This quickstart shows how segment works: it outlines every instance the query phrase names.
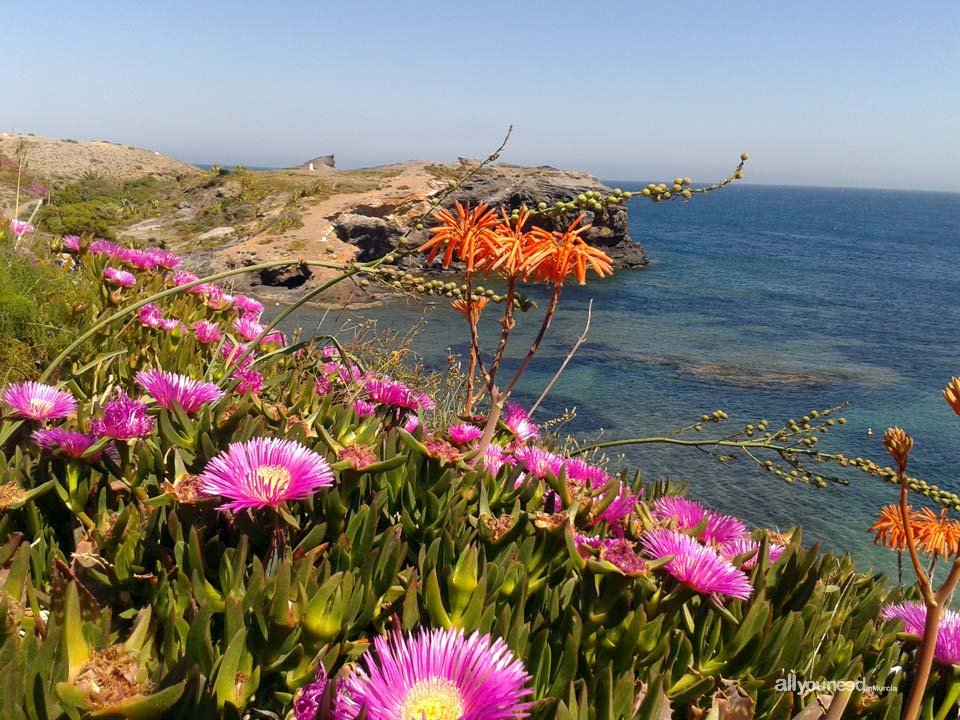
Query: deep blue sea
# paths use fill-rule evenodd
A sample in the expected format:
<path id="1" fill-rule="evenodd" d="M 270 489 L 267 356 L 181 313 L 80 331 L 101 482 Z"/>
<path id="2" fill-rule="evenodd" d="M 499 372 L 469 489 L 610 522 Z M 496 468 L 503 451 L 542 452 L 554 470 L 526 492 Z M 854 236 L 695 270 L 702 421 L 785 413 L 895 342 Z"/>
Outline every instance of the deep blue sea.
<path id="1" fill-rule="evenodd" d="M 593 320 L 587 341 L 534 419 L 545 420 L 576 407 L 576 417 L 565 430 L 587 438 L 602 432 L 603 440 L 662 435 L 720 407 L 731 417 L 724 425 L 706 425 L 702 434 L 729 432 L 765 417 L 774 429 L 787 419 L 847 402 L 846 423 L 821 439 L 821 450 L 872 457 L 884 465 L 890 463 L 880 441 L 885 427 L 900 424 L 915 437 L 910 473 L 960 493 L 960 422 L 939 394 L 950 377 L 960 373 L 960 194 L 737 185 L 686 203 L 629 202 L 631 236 L 643 244 L 651 263 L 647 269 L 618 272 L 611 278 L 565 289 L 556 320 L 523 384 L 519 399 L 530 404 L 547 382 L 584 326 L 588 301 L 593 300 Z M 806 542 L 853 554 L 864 567 L 894 570 L 894 554 L 874 546 L 866 531 L 880 506 L 896 500 L 896 487 L 857 472 L 849 485 L 820 489 L 784 482 L 756 468 L 746 457 L 720 464 L 696 450 L 657 445 L 624 448 L 626 466 L 639 468 L 647 480 L 666 477 L 689 482 L 691 496 L 755 525 L 783 529 L 802 524 Z M 414 344 L 430 364 L 443 368 L 448 346 L 465 355 L 468 346 L 461 317 L 437 303 Z M 424 307 L 410 304 L 359 313 L 399 329 L 414 325 Z M 535 310 L 521 319 L 510 350 L 514 358 L 524 352 L 540 317 Z M 334 314 L 324 320 L 328 330 L 346 317 Z M 485 326 L 487 344 L 495 341 L 496 326 Z M 309 310 L 298 319 L 304 326 L 316 323 Z M 624 190 L 645 184 L 617 182 Z"/>

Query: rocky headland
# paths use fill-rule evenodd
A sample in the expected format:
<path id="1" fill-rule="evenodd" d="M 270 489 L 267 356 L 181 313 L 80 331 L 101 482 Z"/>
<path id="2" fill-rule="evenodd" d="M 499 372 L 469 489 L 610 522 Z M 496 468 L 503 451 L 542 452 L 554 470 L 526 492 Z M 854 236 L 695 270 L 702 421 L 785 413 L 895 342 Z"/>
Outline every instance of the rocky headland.
<path id="1" fill-rule="evenodd" d="M 9 166 L 24 151 L 30 176 L 42 179 L 54 193 L 59 185 L 106 177 L 121 183 L 143 177 L 156 178 L 157 193 L 143 212 L 132 212 L 121 185 L 116 203 L 123 208 L 115 233 L 121 239 L 163 245 L 186 256 L 190 269 L 200 274 L 284 259 L 337 262 L 375 260 L 405 244 L 407 248 L 427 240 L 427 230 L 411 230 L 441 198 L 444 206 L 452 207 L 456 201 L 473 204 L 480 202 L 506 209 L 569 201 L 592 192 L 609 196 L 611 190 L 592 175 L 545 166 L 525 167 L 499 163 L 482 167 L 478 161 L 464 158 L 452 164 L 417 161 L 357 170 L 337 170 L 333 155 L 319 155 L 294 168 L 264 171 L 214 167 L 206 171 L 150 151 L 104 142 L 78 142 L 30 136 L 0 135 L 0 158 Z M 647 263 L 641 245 L 630 238 L 625 204 L 606 205 L 597 212 L 586 210 L 587 241 L 605 251 L 619 268 L 641 267 Z M 236 288 L 282 303 L 326 282 L 336 271 L 295 266 L 237 277 Z M 385 293 L 345 283 L 324 297 L 329 302 L 376 302 Z M 414 255 L 401 261 L 405 267 L 431 273 L 422 256 Z M 560 222 L 544 217 L 534 222 L 555 230 Z M 0 197 L 3 207 L 9 198 Z"/>

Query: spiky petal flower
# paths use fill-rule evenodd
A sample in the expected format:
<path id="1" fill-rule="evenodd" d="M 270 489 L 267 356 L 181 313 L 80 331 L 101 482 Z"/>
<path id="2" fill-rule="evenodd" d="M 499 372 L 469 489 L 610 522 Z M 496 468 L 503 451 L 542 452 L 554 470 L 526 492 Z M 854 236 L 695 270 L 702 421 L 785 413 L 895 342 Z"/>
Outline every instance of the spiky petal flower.
<path id="1" fill-rule="evenodd" d="M 141 323 L 147 327 L 156 328 L 160 326 L 161 320 L 163 320 L 162 312 L 159 307 L 152 303 L 149 303 L 138 309 L 138 318 Z"/>
<path id="2" fill-rule="evenodd" d="M 11 383 L 4 389 L 0 398 L 7 405 L 13 408 L 15 416 L 40 421 L 64 418 L 76 413 L 77 407 L 76 401 L 70 393 L 51 386 L 31 381 Z"/>
<path id="3" fill-rule="evenodd" d="M 330 466 L 322 456 L 295 441 L 272 438 L 254 438 L 248 441 L 229 444 L 228 448 L 209 462 L 200 477 L 202 492 L 212 496 L 218 495 L 231 500 L 218 508 L 222 510 L 238 510 L 248 508 L 268 507 L 277 508 L 282 502 L 305 499 L 321 488 L 333 485 L 334 481 Z"/>
<path id="4" fill-rule="evenodd" d="M 61 243 L 64 249 L 70 252 L 79 252 L 79 244 L 80 240 L 79 236 L 72 234 L 62 236 Z"/>
<path id="5" fill-rule="evenodd" d="M 136 285 L 136 278 L 132 273 L 111 267 L 106 267 L 103 272 L 105 278 L 115 286 L 126 288 L 132 287 Z"/>
<path id="6" fill-rule="evenodd" d="M 323 375 L 319 375 L 314 382 L 314 389 L 318 396 L 323 396 L 330 392 L 332 388 L 332 383 L 329 378 Z"/>
<path id="7" fill-rule="evenodd" d="M 524 463 L 528 472 L 539 478 L 545 478 L 548 472 L 555 476 L 559 474 L 564 462 L 564 458 L 542 448 L 530 446 L 520 448 L 514 452 L 514 456 L 519 463 Z"/>
<path id="8" fill-rule="evenodd" d="M 539 437 L 539 431 L 538 426 L 531 421 L 528 414 L 519 404 L 508 403 L 505 410 L 503 421 L 507 428 L 511 430 L 519 441 L 522 443 L 528 440 Z"/>
<path id="9" fill-rule="evenodd" d="M 179 319 L 173 318 L 160 318 L 158 322 L 159 327 L 166 332 L 178 336 L 183 331 L 184 327 L 183 323 Z"/>
<path id="10" fill-rule="evenodd" d="M 240 310 L 244 315 L 251 316 L 254 321 L 258 320 L 264 309 L 263 304 L 253 298 L 240 294 L 234 295 L 234 308 Z"/>
<path id="11" fill-rule="evenodd" d="M 746 526 L 739 519 L 706 509 L 698 502 L 675 496 L 663 496 L 655 502 L 652 514 L 657 520 L 664 521 L 674 519 L 679 530 L 691 530 L 706 520 L 706 526 L 699 538 L 706 543 L 723 544 L 747 536 Z"/>
<path id="12" fill-rule="evenodd" d="M 642 539 L 646 554 L 653 559 L 659 559 L 669 555 L 674 557 L 663 566 L 667 572 L 679 581 L 699 593 L 721 595 L 744 599 L 749 598 L 753 590 L 747 575 L 732 564 L 718 555 L 711 547 L 702 545 L 695 539 L 683 533 L 663 528 L 657 528 L 645 534 Z"/>
<path id="13" fill-rule="evenodd" d="M 631 492 L 630 488 L 621 482 L 616 491 L 608 491 L 608 493 L 601 493 L 595 498 L 594 502 L 602 505 L 606 500 L 609 492 L 616 492 L 615 498 L 599 513 L 593 521 L 604 521 L 611 527 L 618 525 L 626 518 L 632 514 L 643 493 L 642 488 L 639 493 L 635 494 Z"/>
<path id="14" fill-rule="evenodd" d="M 473 464 L 479 465 L 489 471 L 492 475 L 496 476 L 504 465 L 512 465 L 516 463 L 515 458 L 511 455 L 506 454 L 503 447 L 492 442 L 487 448 L 483 456 L 479 456 L 473 460 Z M 479 447 L 475 443 L 471 449 L 475 450 Z"/>
<path id="15" fill-rule="evenodd" d="M 81 458 L 86 451 L 97 441 L 95 437 L 78 432 L 66 430 L 62 428 L 36 429 L 32 435 L 33 442 L 38 446 L 55 453 L 74 458 Z M 112 457 L 118 457 L 117 449 L 110 443 L 105 450 L 106 454 Z M 103 452 L 97 452 L 86 459 L 94 463 L 102 457 Z"/>
<path id="16" fill-rule="evenodd" d="M 423 719 L 440 720 L 503 720 L 526 717 L 532 704 L 523 699 L 531 694 L 531 677 L 503 641 L 477 632 L 465 637 L 460 629 L 440 630 L 421 629 L 416 635 L 404 637 L 398 632 L 374 639 L 375 660 L 369 652 L 345 682 L 336 703 L 335 714 L 338 720 L 352 720 L 364 709 L 369 720 Z"/>
<path id="17" fill-rule="evenodd" d="M 460 423 L 462 424 L 450 425 L 448 428 L 448 433 L 452 442 L 458 445 L 464 445 L 478 439 L 482 436 L 482 430 L 477 426 L 467 423 Z"/>
<path id="18" fill-rule="evenodd" d="M 353 407 L 359 418 L 367 417 L 374 414 L 376 410 L 375 405 L 366 401 L 357 399 L 353 403 Z"/>
<path id="19" fill-rule="evenodd" d="M 314 681 L 304 686 L 298 690 L 294 698 L 294 714 L 295 720 L 315 720 L 319 707 L 319 703 L 328 684 L 329 679 L 325 669 L 321 663 L 316 670 Z"/>
<path id="20" fill-rule="evenodd" d="M 737 557 L 747 555 L 741 566 L 745 570 L 753 569 L 756 565 L 759 555 L 760 543 L 745 536 L 722 544 L 719 549 L 721 556 L 732 562 Z M 784 552 L 785 546 L 775 543 L 769 543 L 767 556 L 771 564 L 776 562 Z"/>
<path id="21" fill-rule="evenodd" d="M 957 415 L 960 415 L 960 377 L 952 377 L 942 392 L 944 398 Z"/>
<path id="22" fill-rule="evenodd" d="M 960 664 L 960 613 L 945 608 L 937 633 L 934 654 L 934 659 L 943 665 L 948 666 Z M 906 633 L 923 638 L 927 612 L 926 606 L 922 603 L 913 602 L 886 606 L 881 610 L 881 617 L 885 620 L 898 619 L 904 622 Z"/>
<path id="23" fill-rule="evenodd" d="M 262 374 L 250 368 L 234 370 L 233 377 L 240 379 L 237 388 L 238 394 L 243 395 L 247 394 L 258 395 L 263 388 L 264 378 Z"/>
<path id="24" fill-rule="evenodd" d="M 124 249 L 110 241 L 102 239 L 96 239 L 90 243 L 89 252 L 93 254 L 101 254 L 110 257 L 116 257 Z"/>
<path id="25" fill-rule="evenodd" d="M 215 384 L 198 381 L 183 375 L 154 369 L 146 371 L 140 371 L 135 378 L 136 382 L 148 392 L 157 402 L 161 406 L 169 410 L 175 401 L 185 411 L 189 413 L 197 412 L 204 404 L 223 398 L 224 394 Z"/>
<path id="26" fill-rule="evenodd" d="M 204 320 L 198 320 L 192 326 L 198 341 L 205 344 L 217 342 L 221 339 L 222 335 L 219 325 L 215 322 Z"/>
<path id="27" fill-rule="evenodd" d="M 11 233 L 18 238 L 25 234 L 34 232 L 34 226 L 28 222 L 15 219 L 11 219 L 9 225 Z"/>
<path id="28" fill-rule="evenodd" d="M 244 315 L 234 319 L 232 325 L 239 335 L 248 341 L 252 341 L 256 339 L 264 329 L 264 326 L 248 315 Z"/>
<path id="29" fill-rule="evenodd" d="M 418 396 L 402 383 L 388 378 L 370 378 L 364 383 L 364 387 L 371 401 L 375 403 L 402 409 L 414 410 L 418 408 Z"/>
<path id="30" fill-rule="evenodd" d="M 236 345 L 226 341 L 221 347 L 221 355 L 230 367 L 236 366 L 248 348 L 244 345 Z M 255 353 L 248 353 L 239 364 L 239 369 L 247 369 L 253 362 L 256 356 Z"/>
<path id="31" fill-rule="evenodd" d="M 111 437 L 117 439 L 132 439 L 147 436 L 152 430 L 155 422 L 153 418 L 147 415 L 147 406 L 142 402 L 134 400 L 118 389 L 113 399 L 105 403 L 103 409 L 103 418 L 93 420 L 93 434 L 98 437 Z"/>
<path id="32" fill-rule="evenodd" d="M 183 261 L 181 257 L 169 251 L 157 247 L 147 248 L 145 252 L 151 258 L 155 265 L 167 269 L 172 269 L 182 264 Z"/>

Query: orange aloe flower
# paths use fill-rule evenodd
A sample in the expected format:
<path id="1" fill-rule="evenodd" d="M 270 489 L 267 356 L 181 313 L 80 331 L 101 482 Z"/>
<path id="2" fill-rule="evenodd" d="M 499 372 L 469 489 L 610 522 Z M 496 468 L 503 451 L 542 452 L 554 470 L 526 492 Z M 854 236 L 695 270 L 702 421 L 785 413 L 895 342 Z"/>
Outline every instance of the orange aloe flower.
<path id="1" fill-rule="evenodd" d="M 585 216 L 579 215 L 564 232 L 549 232 L 540 228 L 533 231 L 542 241 L 538 253 L 530 256 L 529 267 L 535 278 L 539 280 L 547 280 L 556 285 L 561 285 L 568 276 L 573 274 L 581 285 L 585 284 L 587 268 L 592 268 L 600 278 L 613 273 L 610 258 L 602 251 L 592 246 L 582 239 L 581 235 L 589 229 L 592 225 L 580 225 Z"/>
<path id="2" fill-rule="evenodd" d="M 913 523 L 919 547 L 922 551 L 940 556 L 947 556 L 957 554 L 960 549 L 960 522 L 946 518 L 947 508 L 942 508 L 939 518 L 930 508 L 923 508 L 918 514 L 917 520 Z"/>
<path id="3" fill-rule="evenodd" d="M 942 392 L 944 398 L 958 416 L 960 413 L 960 377 L 952 377 L 947 385 Z"/>
<path id="4" fill-rule="evenodd" d="M 479 318 L 489 301 L 487 297 L 479 297 L 472 300 L 470 304 L 469 311 L 475 324 Z M 459 298 L 452 303 L 453 309 L 460 313 L 469 320 L 467 316 L 468 310 L 468 306 L 466 298 Z"/>
<path id="5" fill-rule="evenodd" d="M 516 219 L 512 221 L 506 210 L 502 211 L 502 217 L 487 237 L 487 241 L 478 260 L 477 267 L 488 275 L 495 272 L 509 278 L 526 280 L 530 273 L 529 267 L 530 257 L 540 251 L 541 240 L 535 231 L 524 232 L 523 228 L 528 223 L 530 212 L 524 205 L 520 209 Z"/>
<path id="6" fill-rule="evenodd" d="M 868 532 L 875 532 L 874 544 L 881 544 L 894 550 L 902 550 L 907 549 L 906 536 L 898 505 L 888 505 L 883 507 L 878 515 L 878 519 L 870 528 Z M 917 531 L 916 521 L 920 514 L 913 511 L 907 506 L 908 515 L 915 535 Z"/>
<path id="7" fill-rule="evenodd" d="M 461 260 L 467 262 L 467 271 L 473 271 L 477 254 L 482 249 L 490 230 L 497 222 L 495 213 L 481 202 L 473 209 L 456 202 L 456 214 L 444 209 L 438 210 L 436 216 L 440 222 L 439 226 L 429 229 L 434 236 L 420 247 L 421 252 L 429 252 L 428 262 L 432 264 L 442 248 L 444 248 L 443 267 L 448 268 L 455 254 Z"/>

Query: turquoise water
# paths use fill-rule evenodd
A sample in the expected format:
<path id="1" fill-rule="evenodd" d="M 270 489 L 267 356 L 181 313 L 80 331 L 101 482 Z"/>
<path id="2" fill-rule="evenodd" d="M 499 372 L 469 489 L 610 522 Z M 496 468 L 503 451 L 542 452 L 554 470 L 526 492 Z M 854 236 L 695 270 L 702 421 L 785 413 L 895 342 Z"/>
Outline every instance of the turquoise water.
<path id="1" fill-rule="evenodd" d="M 518 395 L 529 405 L 548 381 L 583 328 L 588 300 L 593 299 L 593 320 L 588 338 L 535 419 L 545 420 L 576 406 L 577 416 L 567 429 L 581 436 L 614 439 L 664 434 L 720 407 L 731 416 L 726 425 L 705 427 L 706 434 L 767 418 L 771 424 L 848 401 L 847 423 L 820 440 L 821 449 L 889 462 L 880 442 L 884 427 L 903 425 L 915 438 L 911 473 L 948 489 L 960 492 L 960 421 L 939 395 L 950 376 L 960 373 L 960 195 L 866 190 L 735 186 L 685 204 L 630 201 L 631 234 L 644 245 L 652 265 L 566 289 L 554 324 Z M 624 449 L 626 465 L 640 468 L 647 479 L 666 477 L 690 482 L 691 496 L 756 525 L 784 529 L 800 522 L 807 541 L 852 554 L 864 565 L 893 570 L 893 553 L 873 547 L 866 530 L 879 506 L 896 500 L 896 488 L 857 472 L 849 486 L 823 489 L 784 484 L 743 458 L 721 465 L 695 450 L 648 445 Z M 429 363 L 443 368 L 447 346 L 464 355 L 468 346 L 461 318 L 442 305 L 426 310 L 430 321 L 414 345 Z M 420 305 L 396 305 L 362 314 L 399 329 L 413 324 L 424 312 Z M 524 352 L 538 319 L 536 310 L 521 320 L 511 351 L 514 358 Z M 316 314 L 308 311 L 296 319 L 307 328 L 316 324 Z M 331 328 L 341 317 L 327 316 L 324 327 Z M 494 342 L 495 327 L 487 326 L 487 343 Z M 639 184 L 616 182 L 624 190 Z"/>

